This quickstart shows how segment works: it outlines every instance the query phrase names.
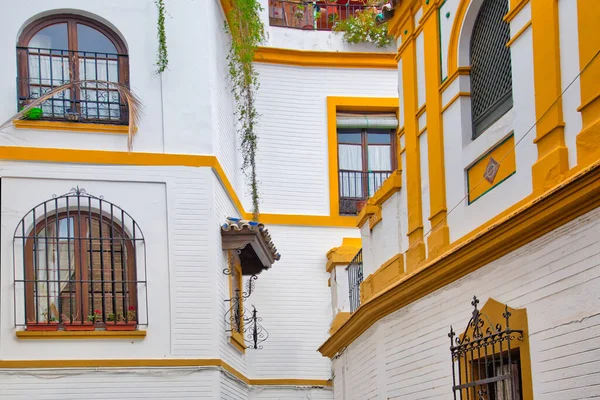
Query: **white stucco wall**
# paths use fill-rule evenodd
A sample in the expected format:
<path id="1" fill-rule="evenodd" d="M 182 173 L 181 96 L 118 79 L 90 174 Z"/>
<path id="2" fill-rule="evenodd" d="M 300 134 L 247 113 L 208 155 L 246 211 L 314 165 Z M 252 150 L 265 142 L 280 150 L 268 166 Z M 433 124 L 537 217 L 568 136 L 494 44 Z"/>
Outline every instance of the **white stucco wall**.
<path id="1" fill-rule="evenodd" d="M 589 399 L 600 396 L 600 389 L 592 378 L 600 373 L 599 355 L 600 337 L 598 328 L 600 300 L 596 294 L 600 277 L 600 209 L 596 209 L 472 273 L 420 299 L 377 322 L 349 346 L 334 362 L 335 379 L 334 383 L 335 397 L 343 400 L 385 399 L 412 400 L 418 398 L 452 399 L 452 373 L 447 335 L 451 325 L 458 331 L 462 331 L 471 316 L 472 308 L 470 304 L 473 294 L 479 297 L 481 307 L 490 298 L 527 311 L 534 397 L 541 400 Z"/>

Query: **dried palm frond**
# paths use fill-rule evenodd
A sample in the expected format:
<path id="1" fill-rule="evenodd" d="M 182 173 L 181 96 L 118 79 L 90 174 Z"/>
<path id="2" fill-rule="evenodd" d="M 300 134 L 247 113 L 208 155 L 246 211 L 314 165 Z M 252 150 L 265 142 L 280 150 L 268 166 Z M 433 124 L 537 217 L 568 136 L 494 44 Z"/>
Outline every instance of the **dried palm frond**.
<path id="1" fill-rule="evenodd" d="M 0 126 L 0 131 L 6 128 L 12 124 L 14 120 L 20 119 L 31 109 L 38 106 L 60 93 L 77 87 L 83 90 L 90 90 L 89 84 L 96 86 L 92 89 L 107 89 L 111 88 L 117 90 L 128 106 L 129 111 L 128 144 L 128 150 L 132 150 L 132 144 L 133 134 L 137 132 L 143 108 L 141 101 L 133 91 L 128 87 L 117 82 L 104 81 L 100 80 L 80 80 L 78 81 L 72 81 L 60 86 L 54 88 L 40 97 L 34 100 L 20 111 L 11 117 Z"/>

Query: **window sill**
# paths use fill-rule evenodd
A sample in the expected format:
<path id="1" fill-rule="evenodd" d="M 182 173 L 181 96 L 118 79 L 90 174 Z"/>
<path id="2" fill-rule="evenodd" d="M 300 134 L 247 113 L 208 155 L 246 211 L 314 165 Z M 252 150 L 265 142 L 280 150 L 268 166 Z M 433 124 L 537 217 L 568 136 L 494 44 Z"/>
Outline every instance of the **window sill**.
<path id="1" fill-rule="evenodd" d="M 52 130 L 59 131 L 68 131 L 83 132 L 96 133 L 119 134 L 123 134 L 127 135 L 129 131 L 129 126 L 125 125 L 117 125 L 93 123 L 69 122 L 37 120 L 13 120 L 13 125 L 18 129 Z"/>
<path id="2" fill-rule="evenodd" d="M 237 332 L 232 332 L 230 339 L 230 343 L 241 353 L 244 354 L 245 352 L 246 347 L 245 347 L 243 335 Z"/>
<path id="3" fill-rule="evenodd" d="M 56 339 L 135 339 L 144 339 L 146 335 L 146 330 L 126 331 L 29 331 L 21 330 L 16 332 L 17 339 L 34 340 L 45 339 L 49 340 Z"/>

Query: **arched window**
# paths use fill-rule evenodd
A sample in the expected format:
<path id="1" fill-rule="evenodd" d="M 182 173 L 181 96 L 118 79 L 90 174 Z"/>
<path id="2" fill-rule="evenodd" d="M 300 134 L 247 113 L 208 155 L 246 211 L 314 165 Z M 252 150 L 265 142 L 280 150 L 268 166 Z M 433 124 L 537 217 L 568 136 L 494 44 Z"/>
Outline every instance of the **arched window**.
<path id="1" fill-rule="evenodd" d="M 471 89 L 473 138 L 478 136 L 508 111 L 512 108 L 513 103 L 512 96 L 512 83 L 510 50 L 506 45 L 510 38 L 509 24 L 502 19 L 508 11 L 508 0 L 484 0 L 475 22 L 471 39 L 470 53 L 471 57 Z"/>
<path id="2" fill-rule="evenodd" d="M 145 243 L 139 227 L 132 217 L 117 206 L 102 199 L 88 194 L 82 189 L 77 188 L 65 195 L 56 197 L 33 208 L 20 222 L 15 233 L 15 253 L 22 252 L 22 273 L 16 271 L 17 283 L 22 283 L 24 295 L 24 320 L 29 330 L 41 325 L 61 326 L 68 330 L 75 325 L 89 327 L 89 331 L 99 326 L 107 329 L 128 326 L 134 328 L 139 321 L 138 285 L 146 283 L 138 279 L 139 254 Z"/>
<path id="3" fill-rule="evenodd" d="M 19 108 L 44 95 L 54 88 L 69 82 L 82 80 L 116 82 L 128 86 L 128 60 L 126 46 L 116 33 L 105 26 L 92 19 L 72 14 L 51 15 L 35 21 L 25 28 L 20 37 L 17 48 L 18 62 L 18 96 Z M 58 94 L 42 104 L 42 119 L 121 124 L 127 124 L 127 108 L 116 89 L 91 83 Z"/>

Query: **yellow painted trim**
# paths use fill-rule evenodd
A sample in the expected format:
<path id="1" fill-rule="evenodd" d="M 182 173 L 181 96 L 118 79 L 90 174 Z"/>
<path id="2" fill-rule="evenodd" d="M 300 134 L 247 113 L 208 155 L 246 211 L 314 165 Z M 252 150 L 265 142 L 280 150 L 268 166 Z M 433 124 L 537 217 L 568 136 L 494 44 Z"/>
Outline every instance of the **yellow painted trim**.
<path id="1" fill-rule="evenodd" d="M 372 215 L 369 219 L 369 226 L 370 230 L 373 230 L 375 226 L 381 222 L 382 220 L 382 210 L 381 206 L 378 206 L 376 213 Z"/>
<path id="2" fill-rule="evenodd" d="M 516 172 L 516 153 L 514 150 L 515 142 L 513 133 L 508 138 L 503 140 L 495 145 L 467 169 L 467 186 L 469 203 L 473 202 L 498 185 Z M 499 169 L 496 175 L 494 182 L 490 183 L 484 179 L 484 174 L 491 157 L 500 163 Z"/>
<path id="3" fill-rule="evenodd" d="M 228 269 L 232 272 L 228 275 L 230 299 L 235 297 L 234 291 L 238 290 L 238 305 L 240 311 L 244 309 L 243 301 L 244 299 L 242 294 L 243 290 L 243 277 L 240 257 L 234 251 L 229 250 L 227 254 Z M 243 333 L 244 330 L 243 325 L 243 318 L 240 318 L 240 332 L 234 330 L 235 328 L 233 317 L 230 314 L 230 334 L 229 341 L 240 353 L 244 354 L 246 349 Z M 237 283 L 237 289 L 234 285 L 234 274 L 239 274 L 239 280 Z M 229 305 L 231 308 L 231 301 Z"/>
<path id="4" fill-rule="evenodd" d="M 392 196 L 392 195 L 400 190 L 402 186 L 402 170 L 395 170 L 382 184 L 378 190 L 374 194 L 371 199 L 372 203 L 376 205 L 381 205 Z"/>
<path id="5" fill-rule="evenodd" d="M 43 339 L 48 340 L 65 339 L 69 340 L 76 339 L 144 339 L 146 336 L 146 330 L 124 331 L 30 331 L 20 330 L 15 332 L 18 339 L 33 340 L 38 340 Z"/>
<path id="6" fill-rule="evenodd" d="M 388 22 L 388 33 L 392 34 L 397 38 L 402 34 L 403 36 L 402 24 L 403 26 L 408 18 L 414 19 L 412 11 L 422 0 L 406 0 L 408 1 L 403 1 L 395 8 L 394 12 L 394 16 Z"/>
<path id="7" fill-rule="evenodd" d="M 541 195 L 529 197 L 454 243 L 446 252 L 421 266 L 415 271 L 407 271 L 407 274 L 381 294 L 362 304 L 346 323 L 318 349 L 323 355 L 331 358 L 343 348 L 349 345 L 380 319 L 437 290 L 467 275 L 584 214 L 600 206 L 600 160 L 588 167 L 578 170 L 567 179 Z"/>
<path id="8" fill-rule="evenodd" d="M 426 111 L 426 103 L 425 103 L 417 110 L 416 117 L 417 118 L 421 117 Z"/>
<path id="9" fill-rule="evenodd" d="M 565 144 L 561 78 L 560 55 L 558 1 L 545 2 L 531 1 L 533 52 L 533 62 L 536 121 L 536 135 L 535 142 L 537 146 L 538 158 L 532 169 L 533 193 L 540 193 L 560 182 L 564 179 L 569 168 L 568 161 L 568 150 Z"/>
<path id="10" fill-rule="evenodd" d="M 371 216 L 377 214 L 381 207 L 372 203 L 370 199 L 369 199 L 366 204 L 359 213 L 358 218 L 357 226 L 359 229 L 363 227 L 366 222 L 370 220 Z"/>
<path id="11" fill-rule="evenodd" d="M 328 251 L 326 255 L 327 259 L 326 267 L 326 271 L 329 273 L 337 266 L 349 264 L 356 255 L 362 246 L 361 242 L 362 242 L 361 238 L 343 238 L 341 246 L 333 248 Z"/>
<path id="12" fill-rule="evenodd" d="M 360 97 L 345 97 L 327 96 L 327 124 L 328 146 L 329 197 L 330 203 L 330 218 L 343 218 L 356 224 L 356 217 L 343 217 L 339 215 L 339 198 L 338 155 L 337 128 L 336 116 L 337 111 L 385 111 L 398 113 L 399 109 L 399 102 L 398 98 L 382 98 Z"/>
<path id="13" fill-rule="evenodd" d="M 419 131 L 417 135 L 419 137 L 424 133 L 427 131 L 427 126 L 426 126 L 421 129 Z"/>
<path id="14" fill-rule="evenodd" d="M 67 131 L 91 133 L 96 133 L 119 134 L 127 135 L 130 127 L 122 125 L 101 124 L 89 123 L 64 122 L 56 121 L 34 120 L 13 120 L 13 124 L 15 128 L 20 129 L 42 130 L 61 131 Z"/>
<path id="15" fill-rule="evenodd" d="M 454 18 L 450 33 L 448 49 L 448 79 L 456 73 L 459 67 L 458 64 L 458 45 L 462 27 L 468 6 L 472 0 L 461 0 L 458 5 L 454 14 Z"/>
<path id="16" fill-rule="evenodd" d="M 470 67 L 466 66 L 462 66 L 464 67 L 460 67 L 442 83 L 439 87 L 439 92 L 442 93 L 460 76 L 469 76 L 470 74 Z"/>
<path id="17" fill-rule="evenodd" d="M 320 51 L 298 50 L 269 47 L 259 47 L 256 51 L 254 57 L 254 62 L 263 63 L 311 67 L 346 68 L 394 69 L 397 69 L 397 63 L 395 60 L 395 53 L 359 52 L 336 52 Z"/>
<path id="18" fill-rule="evenodd" d="M 416 55 L 416 45 L 414 40 L 407 40 L 400 54 L 402 65 L 402 75 L 399 79 L 403 79 L 403 94 L 402 92 L 405 119 L 404 123 L 406 178 L 408 225 L 408 234 L 410 249 L 407 255 L 406 263 L 408 268 L 415 266 L 425 259 L 425 246 L 422 241 L 423 235 L 421 182 L 419 132 L 419 125 L 417 116 L 418 108 L 418 97 Z M 401 30 L 411 34 L 414 29 L 414 20 L 412 13 L 401 26 Z"/>
<path id="19" fill-rule="evenodd" d="M 0 360 L 0 369 L 10 369 L 79 368 L 133 368 L 156 367 L 220 367 L 229 372 L 246 384 L 253 386 L 331 386 L 331 381 L 327 380 L 311 379 L 295 379 L 285 378 L 279 379 L 275 378 L 271 379 L 250 379 L 223 360 L 219 359 L 195 359 L 173 358 L 165 358 L 163 359 L 107 359 L 73 360 Z"/>
<path id="20" fill-rule="evenodd" d="M 338 312 L 333 319 L 330 327 L 329 332 L 330 335 L 337 331 L 350 317 L 350 313 L 348 312 Z"/>
<path id="21" fill-rule="evenodd" d="M 469 92 L 458 92 L 453 98 L 449 100 L 447 104 L 442 107 L 441 112 L 442 113 L 443 113 L 457 100 L 461 97 L 470 97 L 471 93 Z"/>
<path id="22" fill-rule="evenodd" d="M 125 152 L 32 147 L 8 146 L 0 146 L 0 160 L 39 162 L 111 165 L 160 166 L 211 167 L 215 173 L 243 218 L 251 219 L 252 215 L 244 210 L 243 206 L 232 185 L 216 157 L 212 155 L 197 155 Z M 282 225 L 303 226 L 356 227 L 356 217 L 335 215 L 329 216 L 281 214 L 271 214 L 267 213 L 260 216 L 261 223 Z"/>
<path id="23" fill-rule="evenodd" d="M 403 254 L 398 254 L 388 260 L 379 268 L 362 282 L 360 287 L 361 301 L 361 305 L 367 302 L 372 298 L 379 293 L 383 292 L 389 286 L 399 281 L 405 272 L 404 265 L 404 258 Z"/>
<path id="24" fill-rule="evenodd" d="M 509 12 L 505 15 L 503 19 L 508 23 L 510 23 L 518 14 L 529 2 L 531 0 L 511 0 L 511 6 Z"/>
<path id="25" fill-rule="evenodd" d="M 580 68 L 588 67 L 580 75 L 580 87 L 581 105 L 578 109 L 582 118 L 582 130 L 576 137 L 577 160 L 578 166 L 583 167 L 600 158 L 600 56 L 593 60 L 600 48 L 598 41 L 600 26 L 600 11 L 597 3 L 586 0 L 577 0 L 578 21 L 579 53 L 579 62 Z"/>
<path id="26" fill-rule="evenodd" d="M 524 32 L 532 26 L 532 21 L 530 20 L 507 42 L 505 46 L 508 47 L 510 47 Z"/>

